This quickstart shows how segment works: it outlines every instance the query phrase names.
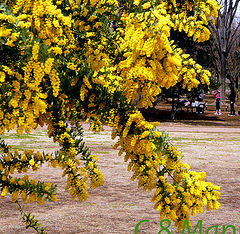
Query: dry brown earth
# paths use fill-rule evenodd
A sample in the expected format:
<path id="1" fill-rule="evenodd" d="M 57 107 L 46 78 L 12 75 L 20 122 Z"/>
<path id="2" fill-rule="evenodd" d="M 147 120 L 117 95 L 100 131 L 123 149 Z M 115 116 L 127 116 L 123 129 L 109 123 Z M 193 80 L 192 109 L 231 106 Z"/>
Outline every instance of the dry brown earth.
<path id="1" fill-rule="evenodd" d="M 36 203 L 25 205 L 26 210 L 31 212 L 36 216 L 46 229 L 47 233 L 89 233 L 93 234 L 98 233 L 108 234 L 113 233 L 134 233 L 134 229 L 137 223 L 144 219 L 149 220 L 149 223 L 141 223 L 138 233 L 157 234 L 161 229 L 159 225 L 160 222 L 158 213 L 153 208 L 151 201 L 152 193 L 138 190 L 136 183 L 131 181 L 129 172 L 127 172 L 127 166 L 122 157 L 117 156 L 117 150 L 113 150 L 109 128 L 99 134 L 94 134 L 87 129 L 88 126 L 84 125 L 86 138 L 89 147 L 99 158 L 99 167 L 105 177 L 105 181 L 104 185 L 94 190 L 89 191 L 89 197 L 85 202 L 72 201 L 64 190 L 65 180 L 61 176 L 61 170 L 50 168 L 46 166 L 36 173 L 31 175 L 41 180 L 52 182 L 58 184 L 58 202 L 54 203 L 46 203 L 41 206 Z M 221 192 L 222 193 L 220 201 L 222 205 L 218 211 L 206 212 L 192 218 L 194 227 L 199 219 L 203 221 L 203 231 L 213 225 L 219 225 L 219 229 L 218 233 L 222 233 L 222 225 L 234 225 L 239 233 L 240 217 L 240 133 L 239 119 L 227 121 L 223 115 L 221 125 L 219 122 L 189 121 L 164 122 L 160 126 L 160 130 L 168 129 L 173 141 L 184 154 L 184 161 L 190 164 L 192 169 L 198 171 L 206 171 L 207 175 L 206 180 L 210 181 L 222 187 Z M 24 225 L 20 219 L 20 215 L 16 204 L 11 203 L 10 196 L 0 200 L 0 233 L 8 234 L 17 233 L 34 233 L 32 230 L 26 231 Z M 7 140 L 17 147 L 33 147 L 36 149 L 44 149 L 47 151 L 53 151 L 57 147 L 46 136 L 46 132 L 40 128 L 32 132 L 31 138 L 22 139 L 11 137 Z M 171 224 L 171 233 L 178 233 Z"/>

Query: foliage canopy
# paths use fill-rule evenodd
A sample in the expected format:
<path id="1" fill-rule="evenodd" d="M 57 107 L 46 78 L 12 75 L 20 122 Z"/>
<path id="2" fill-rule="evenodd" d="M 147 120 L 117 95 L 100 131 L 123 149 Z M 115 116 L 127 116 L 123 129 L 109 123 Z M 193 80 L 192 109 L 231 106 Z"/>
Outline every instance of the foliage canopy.
<path id="1" fill-rule="evenodd" d="M 182 31 L 197 41 L 202 42 L 209 38 L 210 33 L 206 26 L 210 17 L 215 21 L 219 10 L 216 0 L 191 0 L 185 1 L 177 0 L 127 0 L 81 0 L 7 0 L 0 3 L 0 134 L 16 128 L 18 133 L 29 132 L 31 128 L 48 125 L 48 136 L 59 143 L 60 149 L 53 154 L 28 150 L 22 152 L 14 151 L 2 140 L 0 145 L 2 153 L 0 160 L 0 186 L 2 199 L 9 192 L 14 203 L 20 194 L 23 202 L 36 200 L 42 205 L 43 199 L 56 200 L 55 186 L 48 183 L 32 180 L 27 177 L 15 177 L 14 172 L 23 173 L 31 169 L 38 170 L 45 162 L 54 167 L 61 167 L 64 175 L 68 177 L 66 188 L 74 200 L 75 196 L 81 201 L 88 197 L 86 181 L 90 180 L 90 187 L 94 188 L 103 184 L 103 176 L 97 166 L 97 158 L 89 152 L 82 139 L 81 121 L 91 121 L 93 130 L 100 131 L 103 125 L 112 126 L 112 139 L 119 137 L 115 147 L 120 147 L 119 154 L 125 153 L 124 160 L 129 162 L 128 170 L 133 172 L 131 179 L 138 179 L 138 185 L 146 190 L 154 190 L 153 200 L 155 209 L 159 210 L 161 219 L 165 217 L 173 221 L 180 230 L 184 221 L 199 212 L 203 212 L 203 206 L 207 204 L 207 210 L 219 208 L 219 187 L 204 181 L 205 173 L 190 171 L 190 167 L 181 161 L 182 154 L 172 145 L 166 133 L 159 132 L 156 127 L 158 123 L 148 123 L 132 103 L 141 94 L 139 106 L 144 108 L 151 107 L 155 96 L 161 92 L 161 88 L 169 88 L 180 82 L 183 87 L 189 89 L 196 87 L 201 83 L 209 83 L 210 72 L 204 69 L 180 49 L 169 39 L 171 29 Z"/>

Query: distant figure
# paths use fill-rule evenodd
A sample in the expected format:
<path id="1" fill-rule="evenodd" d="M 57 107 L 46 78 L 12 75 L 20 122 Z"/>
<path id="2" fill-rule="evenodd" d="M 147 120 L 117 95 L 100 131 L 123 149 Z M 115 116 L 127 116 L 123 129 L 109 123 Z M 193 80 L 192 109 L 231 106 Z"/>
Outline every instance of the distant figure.
<path id="1" fill-rule="evenodd" d="M 234 107 L 236 95 L 234 88 L 234 86 L 231 82 L 230 87 L 230 94 L 229 98 L 230 102 L 230 112 L 229 116 L 235 116 L 235 107 Z"/>
<path id="2" fill-rule="evenodd" d="M 199 95 L 197 99 L 199 102 L 202 102 L 205 96 L 205 94 L 203 90 Z"/>
<path id="3" fill-rule="evenodd" d="M 213 114 L 217 115 L 222 115 L 221 109 L 220 108 L 221 94 L 220 90 L 219 89 L 217 90 L 212 92 L 213 96 L 214 95 L 216 99 L 216 113 Z"/>
<path id="4" fill-rule="evenodd" d="M 183 102 L 185 107 L 189 107 L 190 106 L 190 102 L 188 100 L 184 100 Z"/>

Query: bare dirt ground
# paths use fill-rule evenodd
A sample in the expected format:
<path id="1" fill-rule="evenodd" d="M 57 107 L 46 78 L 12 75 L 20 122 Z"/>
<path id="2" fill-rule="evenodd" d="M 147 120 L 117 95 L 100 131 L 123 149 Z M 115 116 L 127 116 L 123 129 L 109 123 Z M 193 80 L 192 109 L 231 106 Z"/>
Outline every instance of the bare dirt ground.
<path id="1" fill-rule="evenodd" d="M 159 215 L 153 208 L 151 201 L 152 193 L 137 189 L 137 183 L 130 180 L 131 175 L 127 170 L 127 164 L 117 155 L 118 151 L 112 149 L 111 133 L 109 127 L 99 134 L 94 134 L 88 130 L 88 126 L 84 124 L 86 140 L 89 147 L 99 158 L 99 168 L 104 175 L 105 179 L 104 185 L 96 189 L 89 191 L 89 198 L 81 203 L 76 200 L 72 201 L 67 192 L 64 191 L 65 179 L 61 177 L 61 169 L 56 169 L 45 166 L 35 174 L 31 173 L 32 177 L 58 184 L 57 196 L 59 200 L 55 203 L 46 202 L 42 207 L 37 203 L 25 204 L 25 209 L 32 212 L 43 225 L 48 233 L 101 233 L 105 234 L 116 233 L 134 233 L 134 228 L 138 222 L 145 219 L 150 221 L 140 224 L 139 233 L 157 234 L 161 229 Z M 169 122 L 162 122 L 159 128 L 163 130 L 167 129 L 174 143 L 185 156 L 183 161 L 190 164 L 192 170 L 199 171 L 205 171 L 207 175 L 206 180 L 221 186 L 221 207 L 218 211 L 205 212 L 192 218 L 194 228 L 198 221 L 202 219 L 203 231 L 213 225 L 219 225 L 218 233 L 222 233 L 222 225 L 234 225 L 239 233 L 240 217 L 240 122 L 239 116 L 228 118 L 227 113 L 223 115 L 213 120 L 193 120 Z M 0 201 L 0 233 L 8 234 L 15 233 L 34 233 L 34 230 L 26 230 L 20 219 L 20 214 L 16 204 L 11 203 L 11 198 L 8 196 Z M 21 150 L 28 147 L 38 150 L 53 151 L 57 147 L 47 138 L 45 129 L 38 129 L 22 139 L 8 133 L 6 140 Z M 171 223 L 171 233 L 178 233 Z M 233 233 L 230 229 L 225 233 Z"/>

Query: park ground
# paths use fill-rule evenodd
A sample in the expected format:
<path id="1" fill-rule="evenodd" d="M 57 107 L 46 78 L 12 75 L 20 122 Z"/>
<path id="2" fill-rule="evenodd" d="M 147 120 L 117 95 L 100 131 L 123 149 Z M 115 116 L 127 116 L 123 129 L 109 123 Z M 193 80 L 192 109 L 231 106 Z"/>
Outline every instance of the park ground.
<path id="1" fill-rule="evenodd" d="M 31 211 L 45 228 L 48 233 L 85 233 L 96 234 L 101 233 L 105 234 L 116 233 L 122 234 L 133 233 L 137 223 L 142 220 L 150 220 L 141 224 L 138 233 L 156 234 L 161 230 L 158 212 L 154 210 L 151 201 L 152 193 L 137 189 L 137 182 L 130 180 L 131 175 L 127 170 L 127 163 L 118 155 L 118 151 L 112 149 L 111 131 L 107 127 L 103 132 L 96 134 L 88 130 L 89 125 L 83 124 L 85 131 L 85 139 L 92 152 L 99 157 L 98 167 L 104 175 L 105 181 L 104 185 L 96 189 L 89 191 L 89 198 L 81 203 L 76 200 L 71 200 L 69 194 L 64 191 L 66 180 L 61 177 L 61 169 L 56 169 L 45 166 L 36 173 L 30 173 L 33 178 L 58 184 L 57 194 L 59 199 L 56 203 L 48 202 L 41 206 L 36 202 L 24 205 L 26 211 Z M 240 116 L 228 117 L 228 113 L 216 117 L 210 112 L 199 118 L 189 118 L 188 120 L 162 121 L 158 129 L 168 130 L 173 142 L 184 155 L 183 162 L 190 164 L 192 170 L 207 172 L 206 180 L 221 186 L 220 209 L 216 211 L 205 212 L 192 218 L 192 231 L 199 220 L 202 220 L 203 231 L 213 225 L 219 225 L 218 233 L 222 233 L 222 225 L 234 225 L 239 233 L 240 217 L 240 121 Z M 47 138 L 45 128 L 38 128 L 27 135 L 19 136 L 13 132 L 7 133 L 3 137 L 9 143 L 20 150 L 30 148 L 52 152 L 58 147 Z M 34 233 L 33 229 L 26 231 L 16 204 L 12 203 L 9 195 L 0 200 L 0 233 L 8 234 L 17 233 Z M 170 229 L 172 233 L 178 233 L 172 223 Z M 156 116 L 152 116 L 149 120 L 156 120 Z M 230 229 L 225 233 L 233 233 Z"/>

